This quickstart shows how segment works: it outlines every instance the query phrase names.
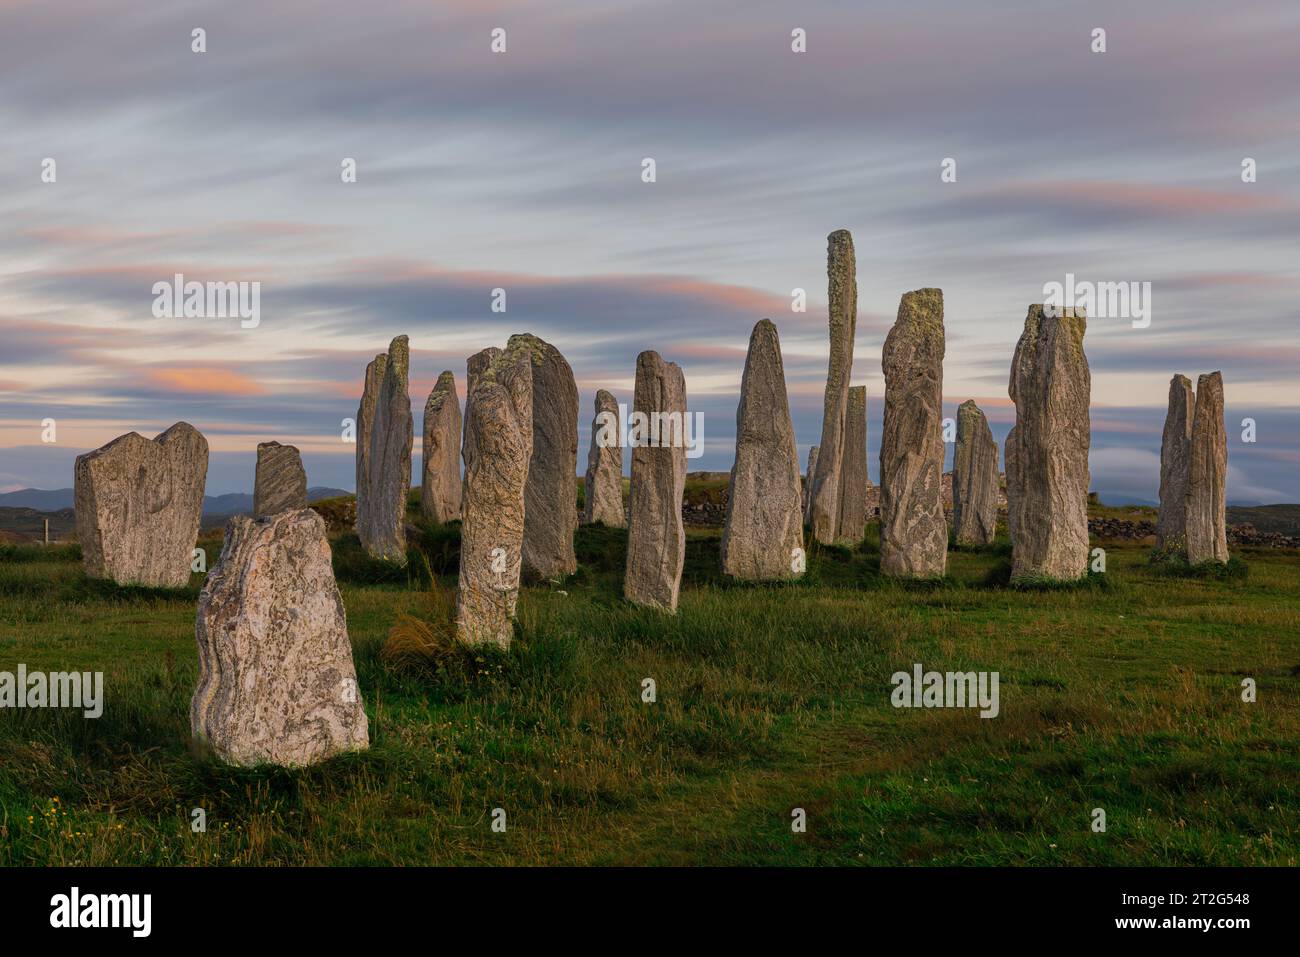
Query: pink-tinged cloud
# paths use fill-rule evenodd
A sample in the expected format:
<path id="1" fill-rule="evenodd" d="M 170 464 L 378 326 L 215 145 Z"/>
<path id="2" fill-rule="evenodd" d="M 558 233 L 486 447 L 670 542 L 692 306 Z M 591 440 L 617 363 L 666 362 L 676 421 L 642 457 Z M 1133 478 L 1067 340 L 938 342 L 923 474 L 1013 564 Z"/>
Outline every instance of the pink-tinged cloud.
<path id="1" fill-rule="evenodd" d="M 260 384 L 238 372 L 220 367 L 178 367 L 146 373 L 148 382 L 166 391 L 190 395 L 198 394 L 234 397 L 263 395 L 269 391 Z"/>
<path id="2" fill-rule="evenodd" d="M 1059 180 L 1043 180 L 1029 183 L 1003 185 L 987 192 L 984 196 L 993 200 L 1028 201 L 1092 211 L 1102 211 L 1165 218 L 1261 213 L 1298 213 L 1300 206 L 1294 200 L 1259 191 L 1256 187 L 1242 184 L 1240 189 L 1217 189 L 1138 182 Z"/>

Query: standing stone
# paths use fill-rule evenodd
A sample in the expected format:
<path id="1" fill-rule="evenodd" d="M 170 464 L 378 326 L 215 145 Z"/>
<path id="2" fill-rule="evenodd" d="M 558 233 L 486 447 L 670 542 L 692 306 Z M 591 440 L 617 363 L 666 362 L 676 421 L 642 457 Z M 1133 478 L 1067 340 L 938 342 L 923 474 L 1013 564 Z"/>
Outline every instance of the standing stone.
<path id="1" fill-rule="evenodd" d="M 199 599 L 196 627 L 200 677 L 191 704 L 191 727 L 195 740 L 206 743 L 223 762 L 240 765 L 309 766 L 339 753 L 368 748 L 368 724 L 358 688 L 343 604 L 335 581 L 324 519 L 306 507 L 256 519 L 237 515 L 227 526 L 221 559 L 208 575 Z"/>
<path id="2" fill-rule="evenodd" d="M 1190 455 L 1195 400 L 1190 380 L 1182 375 L 1175 375 L 1170 382 L 1167 415 L 1162 436 L 1159 499 L 1160 503 L 1157 524 L 1157 550 L 1163 553 L 1186 552 L 1186 533 Z"/>
<path id="3" fill-rule="evenodd" d="M 1193 565 L 1208 562 L 1226 563 L 1228 559 L 1225 506 L 1226 492 L 1227 454 L 1222 377 L 1218 371 L 1199 376 L 1195 396 L 1195 407 L 1190 445 L 1186 527 L 1187 561 Z"/>
<path id="4" fill-rule="evenodd" d="M 421 509 L 427 521 L 442 523 L 458 520 L 461 516 L 462 481 L 461 477 L 459 447 L 462 436 L 462 422 L 460 406 L 456 395 L 454 373 L 443 370 L 427 400 L 423 420 L 422 454 Z"/>
<path id="5" fill-rule="evenodd" d="M 406 560 L 405 518 L 407 494 L 410 486 L 413 424 L 408 388 L 409 345 L 407 336 L 397 336 L 390 344 L 382 382 L 378 392 L 371 429 L 365 516 L 359 513 L 356 528 L 363 547 L 371 557 L 405 565 Z"/>
<path id="6" fill-rule="evenodd" d="M 840 479 L 839 513 L 836 538 L 856 545 L 864 538 L 867 519 L 867 493 L 869 486 L 867 460 L 867 395 L 865 386 L 850 388 L 846 413 L 843 452 Z"/>
<path id="7" fill-rule="evenodd" d="M 208 459 L 208 445 L 203 435 L 186 422 L 178 422 L 150 441 L 134 431 L 76 459 L 74 473 L 75 522 L 87 577 L 155 587 L 183 587 L 188 583 L 201 516 Z"/>
<path id="8" fill-rule="evenodd" d="M 1007 442 L 1008 503 L 1014 529 L 1012 578 L 1078 579 L 1086 574 L 1089 550 L 1087 515 L 1090 432 L 1090 372 L 1082 344 L 1087 322 L 1081 311 L 1065 308 L 1060 316 L 1046 314 L 1042 305 L 1031 305 L 1014 354 L 1008 390 L 1017 410 L 1016 426 Z"/>
<path id="9" fill-rule="evenodd" d="M 952 485 L 955 540 L 959 545 L 989 545 L 995 541 L 999 484 L 998 465 L 998 449 L 984 414 L 973 400 L 967 400 L 958 409 L 957 432 Z"/>
<path id="10" fill-rule="evenodd" d="M 930 287 L 903 294 L 897 317 L 881 351 L 886 390 L 880 458 L 880 558 L 882 574 L 922 578 L 941 577 L 945 572 L 948 534 L 943 502 L 942 372 L 945 349 L 942 291 Z"/>
<path id="11" fill-rule="evenodd" d="M 819 450 L 819 446 L 813 445 L 809 449 L 806 472 L 802 489 L 802 510 L 805 523 L 811 523 L 811 492 Z"/>
<path id="12" fill-rule="evenodd" d="M 655 351 L 644 351 L 637 358 L 633 413 L 629 532 L 624 595 L 633 602 L 675 613 L 685 555 L 685 535 L 681 511 L 686 471 L 685 443 L 683 439 L 687 405 L 683 371 L 675 364 L 665 362 Z M 674 419 L 680 423 L 680 431 L 674 425 Z"/>
<path id="13" fill-rule="evenodd" d="M 730 479 L 725 525 L 721 545 L 722 572 L 743 580 L 792 579 L 804 574 L 800 480 L 794 431 L 790 414 L 777 328 L 766 318 L 755 326 L 750 339 L 737 412 L 736 455 Z"/>
<path id="14" fill-rule="evenodd" d="M 572 368 L 555 347 L 533 335 L 521 334 L 510 337 L 506 350 L 526 349 L 532 357 L 532 454 L 527 477 L 523 563 L 544 578 L 556 578 L 573 573 L 577 567 L 573 538 L 578 524 L 576 492 L 579 396 Z"/>
<path id="15" fill-rule="evenodd" d="M 283 511 L 307 508 L 307 481 L 298 448 L 272 441 L 258 444 L 253 511 L 256 516 L 270 515 Z"/>
<path id="16" fill-rule="evenodd" d="M 379 354 L 367 365 L 363 387 L 363 393 L 358 410 L 356 422 L 355 448 L 356 464 L 356 514 L 354 525 L 359 534 L 364 523 L 369 502 L 370 488 L 370 449 L 373 420 L 388 361 L 388 354 Z"/>
<path id="17" fill-rule="evenodd" d="M 845 426 L 855 337 L 857 296 L 855 255 L 852 237 L 848 230 L 838 230 L 828 235 L 828 306 L 830 349 L 821 438 L 816 472 L 813 480 L 810 507 L 810 522 L 814 539 L 824 544 L 833 543 L 838 536 L 839 502 Z"/>
<path id="18" fill-rule="evenodd" d="M 618 405 L 614 396 L 606 390 L 598 390 L 594 404 L 595 413 L 591 429 L 591 443 L 585 480 L 583 522 L 589 524 L 598 522 L 612 528 L 622 528 L 627 525 L 622 496 L 622 473 L 623 451 L 619 441 Z"/>
<path id="19" fill-rule="evenodd" d="M 468 644 L 493 643 L 505 649 L 511 640 L 521 572 L 525 522 L 525 490 L 532 448 L 532 363 L 529 349 L 515 347 L 497 355 L 489 364 L 470 376 L 473 386 L 467 397 L 464 424 L 465 439 L 460 562 L 456 609 L 457 637 Z"/>
<path id="20" fill-rule="evenodd" d="M 1019 462 L 1016 455 L 1017 439 L 1017 430 L 1013 424 L 1004 443 L 1004 469 L 1006 481 L 1007 519 L 1009 540 L 1013 543 L 1016 539 L 1018 516 L 1018 507 L 1021 499 L 1020 490 Z"/>

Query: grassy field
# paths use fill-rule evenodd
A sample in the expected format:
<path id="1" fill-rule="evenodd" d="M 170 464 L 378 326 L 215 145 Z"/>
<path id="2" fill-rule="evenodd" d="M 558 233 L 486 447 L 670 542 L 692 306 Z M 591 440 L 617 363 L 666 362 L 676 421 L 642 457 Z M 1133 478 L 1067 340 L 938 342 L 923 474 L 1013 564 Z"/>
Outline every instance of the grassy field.
<path id="1" fill-rule="evenodd" d="M 1148 565 L 1146 547 L 1107 545 L 1107 573 L 1071 590 L 1014 590 L 1006 586 L 1009 550 L 953 551 L 944 583 L 908 586 L 880 579 L 874 539 L 855 549 L 812 549 L 806 581 L 780 587 L 740 587 L 719 579 L 717 531 L 692 531 L 679 615 L 675 619 L 627 605 L 620 595 L 624 535 L 601 527 L 579 531 L 580 572 L 567 582 L 534 584 L 521 595 L 518 639 L 509 654 L 449 655 L 436 665 L 396 664 L 382 650 L 400 616 L 433 616 L 454 581 L 457 531 L 427 528 L 410 573 L 366 563 L 350 535 L 335 541 L 335 554 L 373 747 L 308 770 L 226 768 L 196 757 L 189 745 L 188 705 L 196 677 L 194 606 L 200 579 L 175 594 L 86 582 L 74 548 L 0 547 L 0 669 L 103 670 L 107 703 L 100 719 L 54 710 L 0 711 L 0 864 L 786 864 L 1152 864 L 1295 865 L 1300 859 L 1300 554 L 1245 552 L 1246 576 L 1181 577 Z M 1002 713 L 984 720 L 973 710 L 892 708 L 890 675 L 920 662 L 927 670 L 998 671 Z M 207 811 L 207 833 L 191 832 L 191 808 Z M 1241 701 L 1242 678 L 1257 680 L 1258 702 Z M 791 832 L 793 808 L 807 811 L 807 833 Z M 1106 833 L 1090 830 L 1092 808 L 1106 811 Z M 657 702 L 641 701 L 646 677 L 657 682 Z M 506 832 L 491 829 L 493 808 L 506 811 Z"/>

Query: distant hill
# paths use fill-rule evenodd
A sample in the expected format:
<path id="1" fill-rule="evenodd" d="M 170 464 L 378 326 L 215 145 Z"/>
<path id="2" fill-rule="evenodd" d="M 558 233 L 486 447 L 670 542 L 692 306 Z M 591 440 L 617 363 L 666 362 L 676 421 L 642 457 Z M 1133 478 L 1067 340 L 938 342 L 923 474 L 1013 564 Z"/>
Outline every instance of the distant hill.
<path id="1" fill-rule="evenodd" d="M 1259 506 L 1228 506 L 1226 510 L 1226 520 L 1229 525 L 1252 524 L 1260 532 L 1275 532 L 1285 535 L 1300 536 L 1300 504 L 1276 504 Z"/>
<path id="2" fill-rule="evenodd" d="M 74 507 L 74 490 L 69 488 L 55 490 L 25 489 L 0 494 L 0 508 L 31 509 L 43 512 L 53 512 Z M 217 496 L 205 496 L 203 510 L 204 515 L 224 516 L 252 512 L 253 495 L 245 493 L 229 493 Z M 308 502 L 352 494 L 344 490 L 327 487 L 310 487 L 308 491 Z"/>

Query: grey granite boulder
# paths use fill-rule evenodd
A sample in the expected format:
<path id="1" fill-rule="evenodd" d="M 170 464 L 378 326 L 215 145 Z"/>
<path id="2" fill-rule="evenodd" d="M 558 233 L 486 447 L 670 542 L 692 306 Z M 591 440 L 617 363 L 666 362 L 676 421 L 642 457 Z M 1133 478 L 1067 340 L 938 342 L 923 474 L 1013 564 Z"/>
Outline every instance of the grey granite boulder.
<path id="1" fill-rule="evenodd" d="M 221 559 L 208 575 L 198 603 L 196 631 L 200 677 L 191 704 L 191 733 L 225 762 L 238 765 L 308 766 L 340 753 L 368 747 L 368 723 L 357 684 L 344 607 L 334 578 L 324 519 L 311 509 L 298 509 L 256 519 L 238 515 L 228 523 Z"/>
<path id="2" fill-rule="evenodd" d="M 629 527 L 624 593 L 630 601 L 675 613 L 685 555 L 685 536 L 681 510 L 686 472 L 685 444 L 666 439 L 663 434 L 669 430 L 661 426 L 653 431 L 659 436 L 658 442 L 628 440 L 632 445 Z M 684 376 L 678 365 L 664 361 L 655 351 L 646 351 L 637 356 L 633 416 L 642 415 L 647 422 L 664 421 L 665 416 L 685 419 L 687 409 Z"/>
<path id="3" fill-rule="evenodd" d="M 766 318 L 756 325 L 750 338 L 737 413 L 736 452 L 730 479 L 725 525 L 721 545 L 722 572 L 743 580 L 791 579 L 802 574 L 803 564 L 797 560 L 803 549 L 800 478 L 794 432 L 790 413 L 777 328 Z"/>
<path id="4" fill-rule="evenodd" d="M 272 441 L 258 444 L 253 509 L 255 515 L 270 515 L 283 511 L 307 508 L 307 480 L 298 448 Z"/>
<path id="5" fill-rule="evenodd" d="M 450 371 L 442 371 L 427 400 L 423 417 L 421 504 L 422 514 L 431 522 L 442 523 L 458 520 L 461 516 L 462 478 L 460 464 L 460 445 L 462 438 L 462 416 L 456 392 L 454 374 Z"/>
<path id="6" fill-rule="evenodd" d="M 627 524 L 622 495 L 623 450 L 620 444 L 617 400 L 611 393 L 602 389 L 597 392 L 594 403 L 594 416 L 591 428 L 591 442 L 585 479 L 583 521 L 588 524 L 601 523 L 608 527 L 623 528 Z"/>
<path id="7" fill-rule="evenodd" d="M 204 436 L 186 422 L 178 422 L 151 440 L 131 431 L 96 450 L 77 457 L 74 470 L 75 521 L 87 577 L 155 587 L 183 587 L 188 583 L 201 516 L 208 460 L 208 445 Z"/>
<path id="8" fill-rule="evenodd" d="M 885 391 L 880 458 L 880 562 L 883 575 L 923 578 L 941 577 L 945 572 L 948 534 L 943 502 L 942 372 L 945 349 L 942 291 L 928 288 L 906 293 L 901 300 L 895 324 L 889 332 L 882 351 Z"/>

